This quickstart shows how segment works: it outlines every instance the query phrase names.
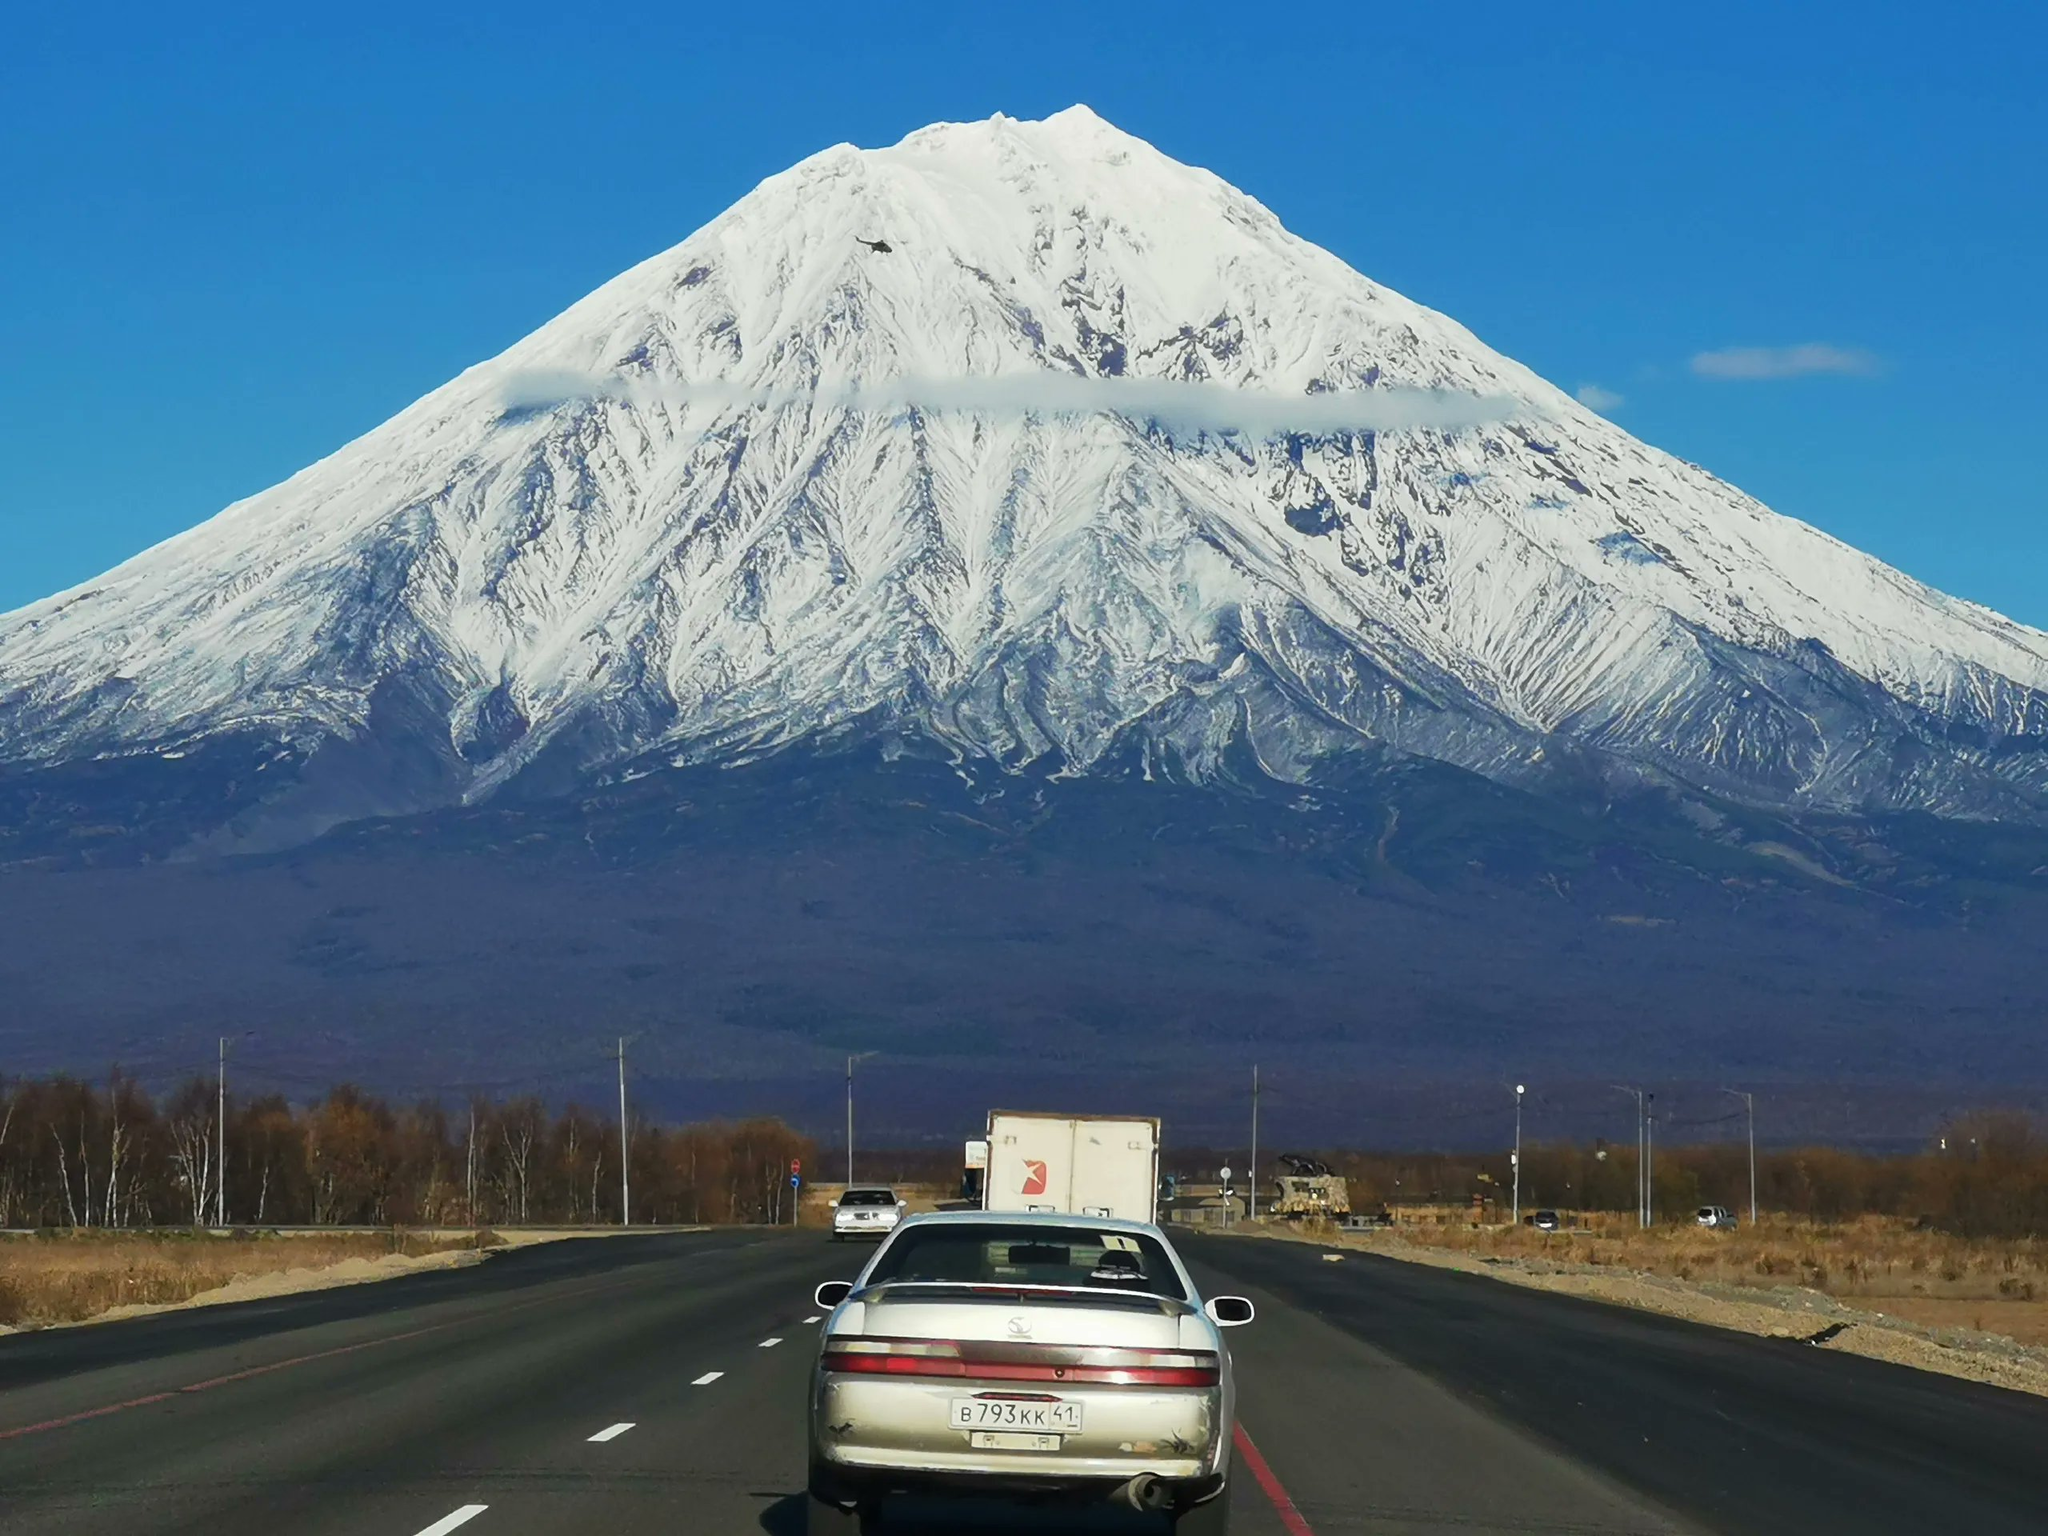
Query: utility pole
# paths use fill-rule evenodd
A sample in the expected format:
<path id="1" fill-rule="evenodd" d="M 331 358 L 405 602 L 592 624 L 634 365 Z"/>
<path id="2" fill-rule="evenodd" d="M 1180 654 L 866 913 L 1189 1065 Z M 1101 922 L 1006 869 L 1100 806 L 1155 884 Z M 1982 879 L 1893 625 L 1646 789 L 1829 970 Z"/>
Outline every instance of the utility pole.
<path id="1" fill-rule="evenodd" d="M 217 1079 L 217 1153 L 215 1227 L 224 1227 L 225 1139 L 225 1062 L 226 1036 L 218 1038 Z"/>
<path id="2" fill-rule="evenodd" d="M 1723 1092 L 1744 1101 L 1747 1118 L 1751 1227 L 1756 1227 L 1758 1220 L 1757 1185 L 1754 1127 L 1754 1097 L 1752 1092 L 1723 1088 Z"/>
<path id="3" fill-rule="evenodd" d="M 1519 1194 L 1521 1175 L 1522 1110 L 1525 1085 L 1517 1083 L 1514 1090 L 1516 1111 L 1515 1140 L 1513 1168 L 1512 1224 L 1519 1227 Z"/>
<path id="4" fill-rule="evenodd" d="M 621 1166 L 622 1226 L 630 1226 L 629 1153 L 625 1064 L 626 1056 L 626 1039 L 619 1037 L 617 1054 L 621 1147 Z"/>
<path id="5" fill-rule="evenodd" d="M 1258 1179 L 1257 1171 L 1259 1098 L 1260 1092 L 1259 1067 L 1255 1062 L 1252 1071 L 1252 1097 L 1250 1165 L 1248 1174 L 1249 1186 L 1249 1219 L 1256 1220 Z"/>

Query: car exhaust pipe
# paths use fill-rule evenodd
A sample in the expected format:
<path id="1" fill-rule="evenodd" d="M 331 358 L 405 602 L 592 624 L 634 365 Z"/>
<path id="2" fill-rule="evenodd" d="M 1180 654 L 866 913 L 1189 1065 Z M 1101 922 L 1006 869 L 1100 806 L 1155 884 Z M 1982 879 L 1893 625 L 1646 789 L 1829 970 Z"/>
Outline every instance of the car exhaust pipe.
<path id="1" fill-rule="evenodd" d="M 1112 1497 L 1141 1512 L 1155 1512 L 1165 1508 L 1171 1499 L 1168 1487 L 1155 1473 L 1140 1473 L 1118 1489 Z"/>

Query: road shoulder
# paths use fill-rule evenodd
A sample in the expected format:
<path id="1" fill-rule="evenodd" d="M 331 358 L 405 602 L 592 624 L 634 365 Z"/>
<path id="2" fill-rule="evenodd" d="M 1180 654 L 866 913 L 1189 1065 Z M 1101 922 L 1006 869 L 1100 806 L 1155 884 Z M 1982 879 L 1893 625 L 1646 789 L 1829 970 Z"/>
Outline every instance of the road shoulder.
<path id="1" fill-rule="evenodd" d="M 1264 1228 L 1230 1235 L 1309 1245 L 1337 1257 L 1356 1252 L 1487 1277 L 1501 1282 L 1766 1337 L 1806 1341 L 1817 1347 L 2048 1397 L 2048 1350 L 2026 1346 L 2004 1336 L 1963 1329 L 1929 1329 L 1885 1313 L 1851 1307 L 1821 1292 L 1801 1287 L 1743 1288 L 1694 1282 L 1629 1270 L 1536 1259 L 1479 1257 L 1408 1240 L 1399 1234 L 1338 1232 L 1318 1235 Z"/>

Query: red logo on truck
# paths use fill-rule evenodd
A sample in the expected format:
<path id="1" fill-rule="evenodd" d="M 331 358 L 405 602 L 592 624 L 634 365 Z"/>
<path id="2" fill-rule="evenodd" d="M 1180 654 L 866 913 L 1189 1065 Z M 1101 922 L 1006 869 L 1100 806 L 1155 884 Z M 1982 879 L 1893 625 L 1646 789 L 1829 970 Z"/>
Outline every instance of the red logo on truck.
<path id="1" fill-rule="evenodd" d="M 1020 1193 L 1027 1195 L 1041 1195 L 1046 1192 L 1047 1176 L 1047 1165 L 1045 1161 L 1025 1159 L 1025 1177 Z"/>

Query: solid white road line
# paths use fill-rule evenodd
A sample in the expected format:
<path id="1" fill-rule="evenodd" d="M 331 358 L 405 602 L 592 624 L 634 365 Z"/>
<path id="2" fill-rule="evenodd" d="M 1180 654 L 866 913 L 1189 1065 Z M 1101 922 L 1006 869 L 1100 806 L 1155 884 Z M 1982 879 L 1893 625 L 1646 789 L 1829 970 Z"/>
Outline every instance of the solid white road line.
<path id="1" fill-rule="evenodd" d="M 757 1347 L 764 1349 L 774 1347 L 780 1344 L 783 1340 L 779 1337 L 771 1337 L 762 1341 Z"/>
<path id="2" fill-rule="evenodd" d="M 445 1536 L 486 1510 L 488 1506 L 480 1504 L 471 1504 L 460 1507 L 444 1518 L 418 1532 L 416 1536 Z"/>
<path id="3" fill-rule="evenodd" d="M 719 1371 L 711 1371 L 695 1379 L 691 1385 L 702 1386 L 710 1384 L 721 1378 L 724 1373 Z"/>
<path id="4" fill-rule="evenodd" d="M 635 1426 L 634 1422 L 622 1422 L 614 1424 L 590 1437 L 588 1443 L 606 1443 L 624 1434 Z"/>

